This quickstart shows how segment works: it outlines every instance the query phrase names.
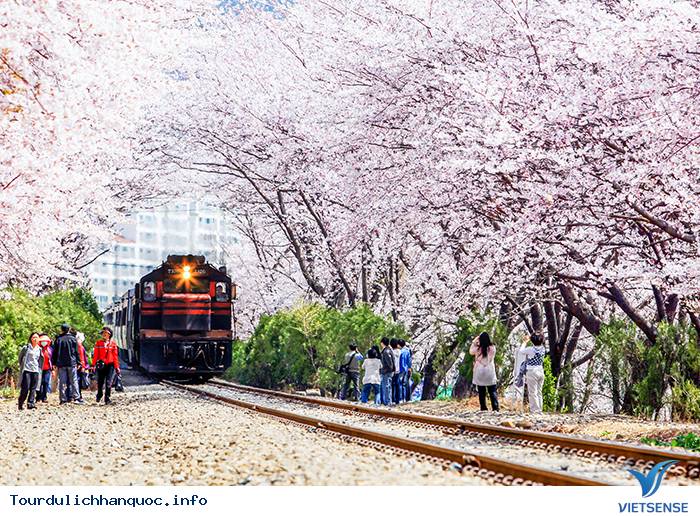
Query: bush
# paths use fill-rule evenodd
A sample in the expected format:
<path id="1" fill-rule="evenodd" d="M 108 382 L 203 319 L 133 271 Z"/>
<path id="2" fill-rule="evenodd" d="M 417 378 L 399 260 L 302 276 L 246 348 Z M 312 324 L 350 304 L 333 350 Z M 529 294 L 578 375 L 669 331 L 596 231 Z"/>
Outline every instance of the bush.
<path id="1" fill-rule="evenodd" d="M 645 437 L 641 438 L 641 442 L 648 445 L 680 447 L 693 452 L 700 452 L 700 436 L 691 432 L 690 433 L 677 435 L 670 442 L 654 438 L 649 438 Z"/>
<path id="2" fill-rule="evenodd" d="M 339 310 L 316 304 L 302 304 L 293 308 L 262 317 L 250 338 L 234 345 L 232 367 L 226 372 L 226 377 L 246 384 L 269 388 L 292 386 L 302 389 L 314 387 L 335 391 L 341 379 L 336 371 L 348 349 L 349 342 L 356 342 L 363 356 L 370 346 L 378 343 L 382 336 L 405 338 L 406 334 L 403 327 L 375 314 L 368 305 L 361 305 L 348 310 Z"/>
<path id="3" fill-rule="evenodd" d="M 691 381 L 686 379 L 672 388 L 671 400 L 672 412 L 672 417 L 674 420 L 695 421 L 700 420 L 700 388 Z"/>
<path id="4" fill-rule="evenodd" d="M 547 355 L 543 360 L 544 380 L 542 390 L 543 411 L 548 412 L 556 411 L 558 406 L 558 396 L 556 384 L 558 382 L 552 373 L 551 362 L 551 358 Z"/>
<path id="5" fill-rule="evenodd" d="M 647 417 L 658 417 L 662 408 L 671 404 L 673 418 L 697 420 L 700 416 L 700 392 L 697 381 L 700 376 L 700 353 L 694 328 L 686 325 L 675 325 L 664 322 L 658 324 L 656 340 L 653 344 L 646 340 L 630 321 L 612 319 L 601 331 L 597 339 L 597 344 L 606 367 L 602 387 L 611 393 L 614 413 L 624 412 Z"/>
<path id="6" fill-rule="evenodd" d="M 55 291 L 39 297 L 34 296 L 21 289 L 10 289 L 3 291 L 5 295 L 0 300 L 0 371 L 10 371 L 14 374 L 18 369 L 18 349 L 26 343 L 31 332 L 46 333 L 52 337 L 57 333 L 62 323 L 67 322 L 86 335 L 86 346 L 89 350 L 91 345 L 99 336 L 99 330 L 102 325 L 102 318 L 95 300 L 90 291 L 82 288 Z"/>

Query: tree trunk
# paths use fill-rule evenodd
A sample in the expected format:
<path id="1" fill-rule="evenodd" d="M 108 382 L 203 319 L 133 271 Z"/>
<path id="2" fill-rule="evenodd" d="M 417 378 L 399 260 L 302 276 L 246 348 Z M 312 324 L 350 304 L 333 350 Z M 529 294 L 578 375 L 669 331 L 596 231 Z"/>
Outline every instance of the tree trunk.
<path id="1" fill-rule="evenodd" d="M 446 373 L 452 366 L 457 358 L 452 355 L 457 345 L 457 340 L 453 339 L 449 344 L 438 344 L 431 352 L 427 360 L 423 373 L 423 388 L 421 400 L 431 400 L 436 398 L 440 382 L 442 382 Z"/>
<path id="2" fill-rule="evenodd" d="M 453 388 L 452 397 L 456 399 L 463 399 L 467 398 L 470 392 L 471 382 L 464 375 L 460 374 L 457 379 Z"/>

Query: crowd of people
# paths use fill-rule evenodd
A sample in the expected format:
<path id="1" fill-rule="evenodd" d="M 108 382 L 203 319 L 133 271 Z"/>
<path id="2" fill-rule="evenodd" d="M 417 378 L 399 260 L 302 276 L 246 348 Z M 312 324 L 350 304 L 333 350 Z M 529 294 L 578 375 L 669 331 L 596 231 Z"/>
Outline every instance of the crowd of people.
<path id="1" fill-rule="evenodd" d="M 19 366 L 20 367 L 18 409 L 23 410 L 26 401 L 28 409 L 35 409 L 37 402 L 48 403 L 48 396 L 52 391 L 52 379 L 56 378 L 60 404 L 69 403 L 84 404 L 83 391 L 90 387 L 93 379 L 97 380 L 97 390 L 96 399 L 98 403 L 104 398 L 105 405 L 111 403 L 111 393 L 113 385 L 120 374 L 117 345 L 113 338 L 113 331 L 108 327 L 103 327 L 101 333 L 102 338 L 95 343 L 91 361 L 84 345 L 85 336 L 67 324 L 62 324 L 60 333 L 53 341 L 46 333 L 32 332 L 27 344 L 22 347 L 19 353 Z"/>
<path id="2" fill-rule="evenodd" d="M 356 344 L 351 344 L 338 371 L 344 375 L 344 381 L 339 398 L 367 403 L 372 395 L 376 404 L 391 405 L 410 401 L 412 392 L 412 353 L 405 340 L 383 337 L 380 342 L 380 346 L 375 345 L 368 350 L 366 359 L 359 351 Z M 487 332 L 483 332 L 473 339 L 468 352 L 474 356 L 472 382 L 477 389 L 481 411 L 487 411 L 487 394 L 492 411 L 500 411 L 497 389 L 498 381 L 495 368 L 496 347 Z M 521 355 L 515 382 L 518 386 L 527 385 L 530 413 L 542 413 L 542 391 L 544 380 L 543 366 L 545 353 L 544 338 L 539 334 L 530 335 L 530 345 L 519 351 Z M 364 371 L 361 392 L 359 386 L 360 369 Z"/>
<path id="3" fill-rule="evenodd" d="M 404 339 L 382 337 L 379 345 L 375 345 L 368 349 L 366 358 L 359 352 L 356 344 L 350 344 L 349 349 L 344 358 L 344 362 L 338 370 L 345 375 L 345 381 L 340 393 L 340 398 L 367 403 L 373 394 L 375 404 L 387 405 L 398 404 L 410 400 L 412 389 L 411 377 L 412 373 L 412 352 Z M 360 368 L 364 371 L 361 394 L 359 387 Z"/>

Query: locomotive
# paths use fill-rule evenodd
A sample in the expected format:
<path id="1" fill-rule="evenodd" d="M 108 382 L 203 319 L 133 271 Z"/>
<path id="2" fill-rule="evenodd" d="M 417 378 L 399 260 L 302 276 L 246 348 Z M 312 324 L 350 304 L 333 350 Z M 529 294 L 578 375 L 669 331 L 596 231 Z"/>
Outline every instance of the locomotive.
<path id="1" fill-rule="evenodd" d="M 236 286 L 226 272 L 225 267 L 217 268 L 207 262 L 204 256 L 184 255 L 170 255 L 161 265 L 141 278 L 138 283 L 105 311 L 105 322 L 114 328 L 114 337 L 119 347 L 120 360 L 154 374 L 178 378 L 204 381 L 221 374 L 231 365 L 232 341 L 233 302 L 236 298 Z"/>

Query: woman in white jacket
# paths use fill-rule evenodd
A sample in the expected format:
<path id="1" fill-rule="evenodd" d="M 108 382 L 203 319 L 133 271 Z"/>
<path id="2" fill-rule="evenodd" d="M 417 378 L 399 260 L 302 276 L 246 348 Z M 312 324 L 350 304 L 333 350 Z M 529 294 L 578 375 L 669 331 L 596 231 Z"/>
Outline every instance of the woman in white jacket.
<path id="1" fill-rule="evenodd" d="M 499 407 L 496 389 L 497 380 L 496 376 L 494 359 L 496 351 L 495 345 L 491 343 L 488 333 L 483 332 L 472 341 L 469 352 L 474 356 L 473 375 L 473 383 L 477 386 L 481 410 L 487 410 L 486 399 L 486 392 L 488 391 L 492 409 L 494 411 L 498 411 Z"/>
<path id="2" fill-rule="evenodd" d="M 528 395 L 530 410 L 531 413 L 542 413 L 542 391 L 544 379 L 543 361 L 546 351 L 544 345 L 544 337 L 540 334 L 533 334 L 530 338 L 533 345 L 524 349 L 523 353 L 526 364 L 525 381 L 528 388 Z"/>

